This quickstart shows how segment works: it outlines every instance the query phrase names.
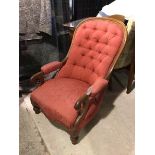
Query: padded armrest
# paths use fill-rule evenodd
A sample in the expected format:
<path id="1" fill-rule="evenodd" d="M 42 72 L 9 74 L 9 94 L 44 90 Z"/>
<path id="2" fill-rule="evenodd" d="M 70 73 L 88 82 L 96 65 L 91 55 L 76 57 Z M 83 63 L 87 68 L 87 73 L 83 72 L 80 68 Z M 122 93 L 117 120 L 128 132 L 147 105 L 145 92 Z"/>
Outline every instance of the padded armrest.
<path id="1" fill-rule="evenodd" d="M 89 97 L 94 97 L 99 93 L 107 86 L 108 82 L 108 81 L 102 78 L 98 78 L 94 83 L 94 84 L 89 87 L 84 95 L 79 98 L 76 103 L 74 107 L 76 110 L 81 110 L 81 105 L 88 101 L 89 99 Z"/>
<path id="2" fill-rule="evenodd" d="M 51 62 L 47 64 L 45 64 L 45 65 L 41 67 L 41 71 L 45 74 L 47 74 L 51 72 L 61 68 L 63 64 L 63 63 L 58 61 L 55 61 Z"/>
<path id="3" fill-rule="evenodd" d="M 98 78 L 94 83 L 94 84 L 90 86 L 87 90 L 87 93 L 86 94 L 92 97 L 94 97 L 99 93 L 107 86 L 108 82 L 108 81 L 102 78 Z"/>

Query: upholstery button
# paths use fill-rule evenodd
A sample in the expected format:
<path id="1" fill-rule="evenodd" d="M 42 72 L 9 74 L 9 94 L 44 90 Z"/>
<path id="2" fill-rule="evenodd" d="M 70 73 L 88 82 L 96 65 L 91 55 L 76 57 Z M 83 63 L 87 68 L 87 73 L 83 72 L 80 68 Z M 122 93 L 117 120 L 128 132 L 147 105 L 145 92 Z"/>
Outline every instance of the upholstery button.
<path id="1" fill-rule="evenodd" d="M 107 29 L 104 29 L 104 32 L 107 32 Z"/>
<path id="2" fill-rule="evenodd" d="M 83 53 L 80 54 L 83 56 L 85 56 L 85 54 Z"/>
<path id="3" fill-rule="evenodd" d="M 111 33 L 115 36 L 117 35 L 117 32 L 115 32 Z"/>
<path id="4" fill-rule="evenodd" d="M 101 52 L 102 51 L 98 51 L 99 55 Z"/>
<path id="5" fill-rule="evenodd" d="M 90 46 L 89 49 L 92 49 Z"/>
<path id="6" fill-rule="evenodd" d="M 75 61 L 73 64 L 74 65 L 76 65 Z"/>
<path id="7" fill-rule="evenodd" d="M 89 36 L 86 36 L 87 41 L 89 38 Z"/>
<path id="8" fill-rule="evenodd" d="M 89 57 L 92 59 L 95 57 L 91 56 Z"/>

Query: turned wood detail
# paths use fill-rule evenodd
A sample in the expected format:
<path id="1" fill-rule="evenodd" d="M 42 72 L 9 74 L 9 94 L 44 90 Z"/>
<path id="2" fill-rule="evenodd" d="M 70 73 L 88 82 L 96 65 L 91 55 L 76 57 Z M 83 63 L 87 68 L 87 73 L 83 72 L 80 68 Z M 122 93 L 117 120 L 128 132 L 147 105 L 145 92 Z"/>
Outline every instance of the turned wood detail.
<path id="1" fill-rule="evenodd" d="M 37 73 L 33 75 L 30 79 L 31 82 L 37 85 L 40 85 L 44 83 L 44 73 L 40 71 L 40 72 Z"/>

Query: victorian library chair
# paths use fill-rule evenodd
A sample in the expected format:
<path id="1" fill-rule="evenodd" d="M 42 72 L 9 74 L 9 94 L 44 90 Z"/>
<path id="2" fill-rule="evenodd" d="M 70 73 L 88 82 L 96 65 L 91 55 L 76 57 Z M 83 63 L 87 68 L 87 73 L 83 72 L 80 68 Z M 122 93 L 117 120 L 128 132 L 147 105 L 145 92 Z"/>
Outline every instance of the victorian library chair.
<path id="1" fill-rule="evenodd" d="M 103 93 L 108 83 L 108 79 L 111 72 L 115 65 L 117 60 L 121 53 L 126 41 L 127 36 L 127 32 L 124 23 L 116 19 L 105 17 L 106 18 L 93 17 L 85 20 L 80 23 L 77 27 L 74 33 L 72 42 L 68 53 L 66 57 L 62 62 L 56 61 L 47 64 L 41 67 L 41 71 L 37 73 L 31 77 L 31 81 L 40 84 L 31 94 L 30 99 L 33 106 L 33 109 L 37 114 L 41 112 L 51 121 L 53 121 L 64 126 L 67 131 L 70 135 L 70 138 L 73 144 L 77 144 L 80 131 L 83 128 L 88 124 L 98 111 L 103 100 Z M 55 75 L 49 80 L 45 80 L 45 76 L 54 71 L 56 71 Z"/>

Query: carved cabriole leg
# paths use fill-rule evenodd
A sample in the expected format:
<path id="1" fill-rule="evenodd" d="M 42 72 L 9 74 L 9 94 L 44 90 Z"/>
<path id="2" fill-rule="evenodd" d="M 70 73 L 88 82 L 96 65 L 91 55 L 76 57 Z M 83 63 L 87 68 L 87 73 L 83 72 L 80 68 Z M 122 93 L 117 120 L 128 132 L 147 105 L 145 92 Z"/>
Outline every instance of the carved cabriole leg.
<path id="1" fill-rule="evenodd" d="M 41 111 L 39 107 L 38 107 L 36 103 L 35 105 L 35 102 L 30 98 L 32 106 L 33 106 L 33 109 L 36 114 L 39 114 Z"/>
<path id="2" fill-rule="evenodd" d="M 78 143 L 79 135 L 79 131 L 78 131 L 74 128 L 73 128 L 70 133 L 70 139 L 72 143 L 73 145 L 74 143 L 74 145 Z"/>

